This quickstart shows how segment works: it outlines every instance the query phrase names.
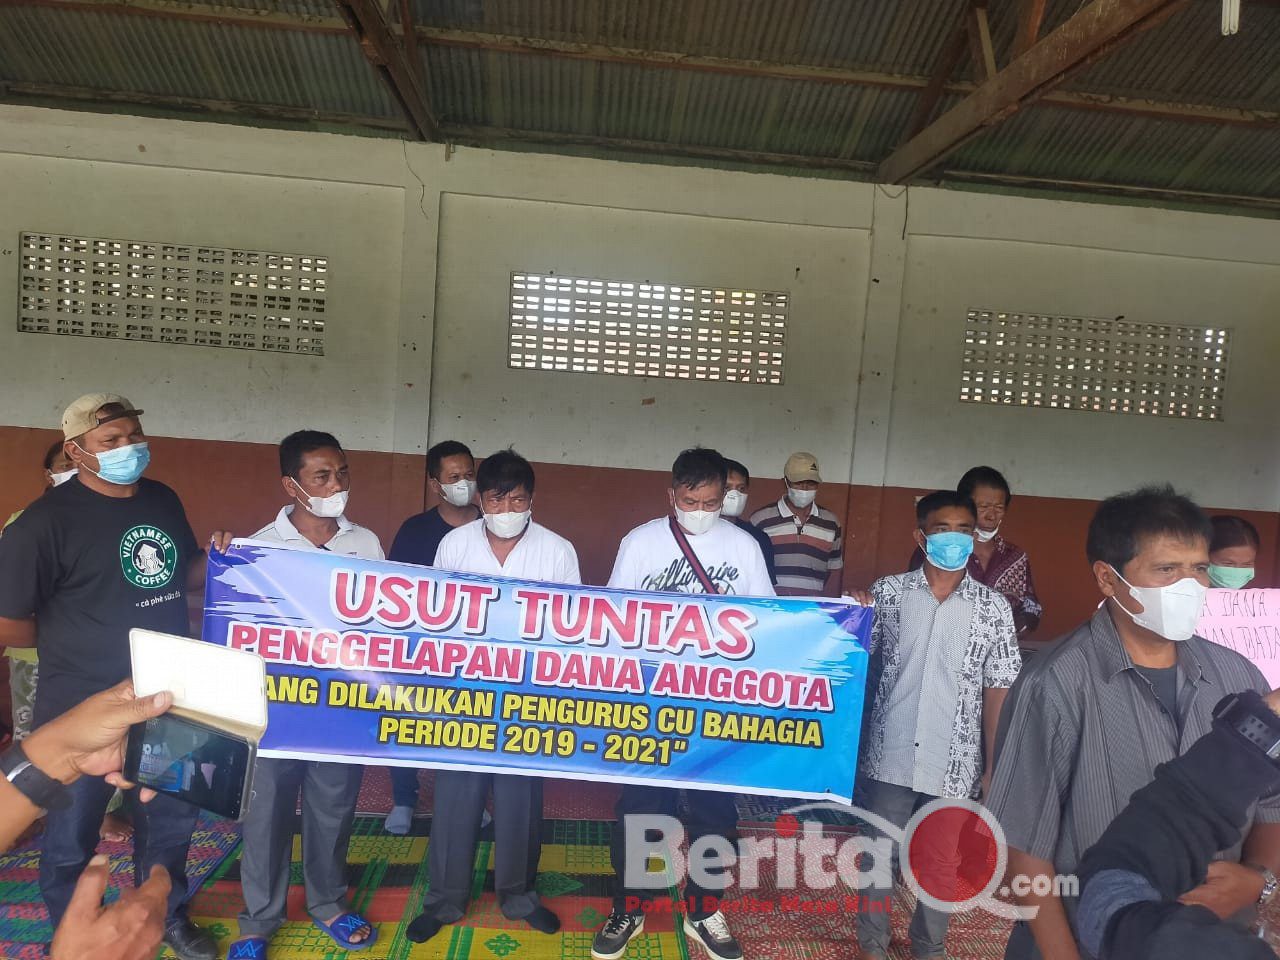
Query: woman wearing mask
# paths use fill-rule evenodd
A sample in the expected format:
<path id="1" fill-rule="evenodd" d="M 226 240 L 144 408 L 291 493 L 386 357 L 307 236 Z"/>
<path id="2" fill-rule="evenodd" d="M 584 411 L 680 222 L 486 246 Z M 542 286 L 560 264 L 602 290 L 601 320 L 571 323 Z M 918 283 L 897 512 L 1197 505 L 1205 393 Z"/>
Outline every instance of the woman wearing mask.
<path id="1" fill-rule="evenodd" d="M 1019 638 L 1024 637 L 1038 626 L 1043 611 L 1035 592 L 1027 552 L 999 534 L 1012 498 L 1010 487 L 1001 473 L 990 466 L 978 466 L 967 471 L 957 484 L 957 492 L 973 501 L 977 515 L 973 551 L 968 562 L 968 572 L 973 579 L 1004 595 L 1010 604 Z M 918 548 L 910 561 L 910 570 L 918 569 L 923 562 L 924 556 Z"/>
<path id="2" fill-rule="evenodd" d="M 1213 533 L 1209 554 L 1210 559 L 1209 576 L 1212 588 L 1241 589 L 1253 582 L 1257 556 L 1260 546 L 1260 536 L 1253 524 L 1241 517 L 1232 515 L 1214 516 L 1211 521 Z"/>

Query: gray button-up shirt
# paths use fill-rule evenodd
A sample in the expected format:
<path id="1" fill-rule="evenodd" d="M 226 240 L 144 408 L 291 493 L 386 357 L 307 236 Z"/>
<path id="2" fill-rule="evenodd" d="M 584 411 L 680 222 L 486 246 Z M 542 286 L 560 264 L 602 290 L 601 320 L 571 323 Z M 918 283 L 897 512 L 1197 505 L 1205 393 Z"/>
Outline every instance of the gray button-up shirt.
<path id="1" fill-rule="evenodd" d="M 1180 755 L 1211 728 L 1213 709 L 1223 696 L 1249 688 L 1267 694 L 1269 687 L 1258 669 L 1238 653 L 1197 636 L 1177 644 L 1177 705 L 1182 724 L 1161 705 L 1148 680 L 1137 671 L 1105 606 L 1083 625 L 1029 663 L 1005 702 L 997 743 L 998 754 L 988 805 L 1002 825 L 1009 846 L 1052 863 L 1059 874 L 1074 874 L 1084 853 L 1128 803 L 1132 793 L 1152 781 L 1156 766 Z M 1010 940 L 1006 959 L 1038 956 L 1028 929 L 1020 923 Z M 1263 799 L 1249 821 L 1280 822 L 1280 796 Z M 1240 844 L 1221 854 L 1224 859 L 1239 860 Z M 1075 900 L 1063 901 L 1074 923 Z"/>

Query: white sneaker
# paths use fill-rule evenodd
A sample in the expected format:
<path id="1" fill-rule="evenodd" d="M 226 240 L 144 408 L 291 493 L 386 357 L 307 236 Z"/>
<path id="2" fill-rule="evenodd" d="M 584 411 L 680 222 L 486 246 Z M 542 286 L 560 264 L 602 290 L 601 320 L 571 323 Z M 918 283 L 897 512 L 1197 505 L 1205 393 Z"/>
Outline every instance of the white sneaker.
<path id="1" fill-rule="evenodd" d="M 384 830 L 392 835 L 405 836 L 412 827 L 414 808 L 409 806 L 394 806 L 384 821 Z"/>
<path id="2" fill-rule="evenodd" d="M 701 921 L 693 921 L 686 915 L 684 919 L 684 932 L 703 946 L 708 953 L 719 960 L 743 960 L 743 952 L 739 943 L 732 935 L 723 912 L 717 911 Z"/>

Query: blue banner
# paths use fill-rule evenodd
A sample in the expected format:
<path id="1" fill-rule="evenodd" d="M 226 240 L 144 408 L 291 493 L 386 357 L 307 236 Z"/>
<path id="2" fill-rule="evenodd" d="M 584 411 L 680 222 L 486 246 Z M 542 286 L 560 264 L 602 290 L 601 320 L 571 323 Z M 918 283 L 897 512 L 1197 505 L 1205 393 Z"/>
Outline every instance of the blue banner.
<path id="1" fill-rule="evenodd" d="M 203 634 L 205 640 L 258 653 L 268 662 L 269 726 L 260 748 L 263 755 L 407 766 L 450 767 L 575 779 L 640 782 L 783 796 L 852 799 L 873 611 L 850 602 L 635 592 L 454 574 L 435 569 L 236 541 L 226 554 L 211 553 Z"/>

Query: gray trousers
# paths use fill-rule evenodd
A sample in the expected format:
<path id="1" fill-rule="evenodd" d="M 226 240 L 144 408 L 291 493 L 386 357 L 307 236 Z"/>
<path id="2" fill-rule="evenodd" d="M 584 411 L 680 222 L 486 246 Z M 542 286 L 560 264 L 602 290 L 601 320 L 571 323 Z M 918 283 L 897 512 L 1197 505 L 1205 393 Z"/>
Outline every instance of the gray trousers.
<path id="1" fill-rule="evenodd" d="M 363 767 L 356 765 L 297 760 L 259 758 L 256 763 L 250 807 L 242 826 L 241 884 L 246 908 L 239 918 L 241 935 L 270 937 L 285 920 L 296 810 L 300 790 L 302 797 L 302 863 L 307 909 L 313 918 L 326 922 L 345 910 L 347 854 Z"/>
<path id="2" fill-rule="evenodd" d="M 494 853 L 495 888 L 502 914 L 513 921 L 529 916 L 540 904 L 534 887 L 541 851 L 543 787 L 541 778 L 442 769 L 435 772 L 434 799 L 428 858 L 430 884 L 423 905 L 423 912 L 446 924 L 458 922 L 465 914 L 474 879 L 477 839 L 487 793 L 492 785 L 493 799 Z"/>
<path id="3" fill-rule="evenodd" d="M 918 805 L 932 801 L 935 797 L 917 792 L 909 788 L 870 779 L 862 782 L 861 800 L 863 808 L 882 817 L 898 827 L 905 827 Z M 937 911 L 918 902 L 909 928 L 912 955 L 917 958 L 942 957 L 950 915 Z M 887 955 L 889 950 L 891 915 L 888 910 L 864 909 L 857 914 L 857 935 L 862 952 Z M 883 888 L 869 885 L 859 892 L 863 899 L 878 903 L 891 901 L 894 893 L 893 887 Z M 892 872 L 896 872 L 900 845 L 894 841 Z M 871 824 L 867 824 L 868 837 L 881 837 L 885 835 Z M 959 852 L 951 851 L 952 866 L 959 866 Z"/>

